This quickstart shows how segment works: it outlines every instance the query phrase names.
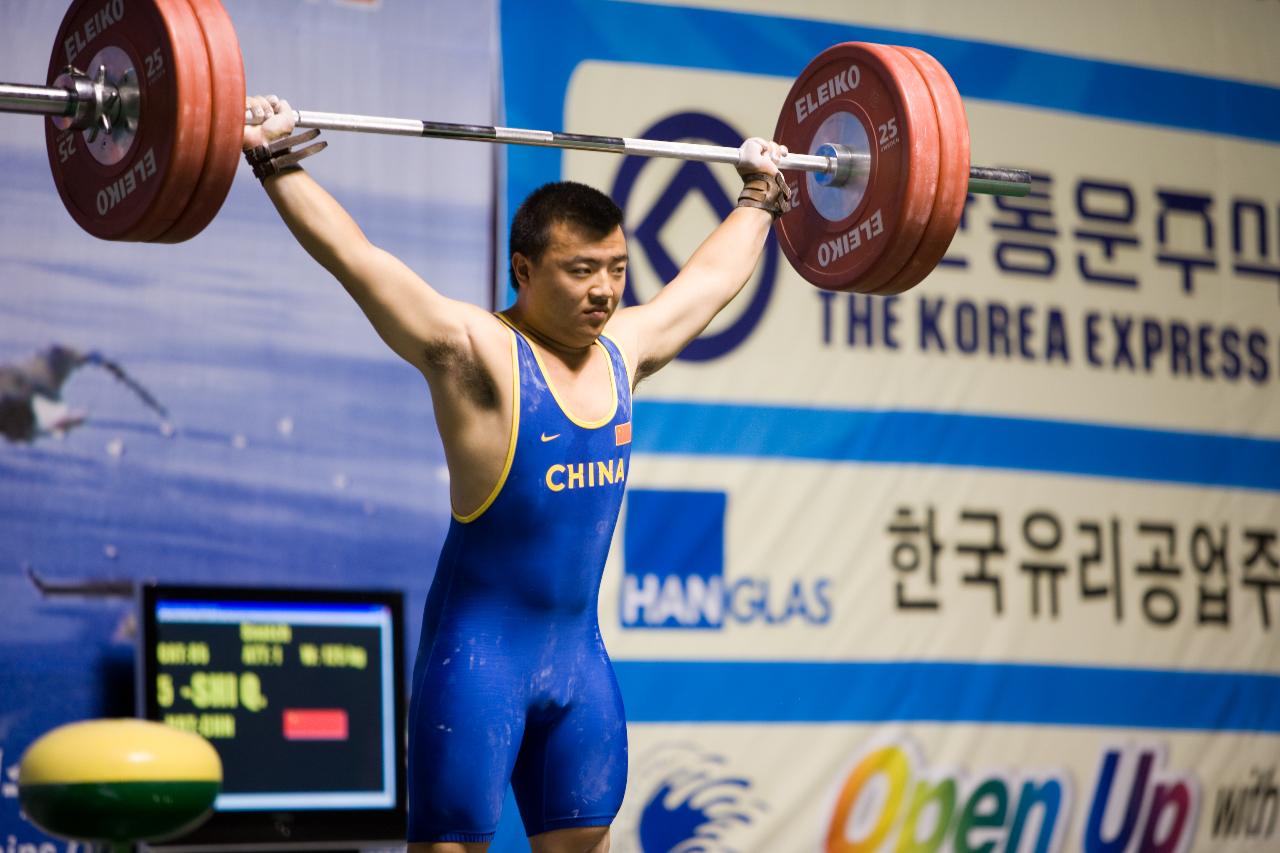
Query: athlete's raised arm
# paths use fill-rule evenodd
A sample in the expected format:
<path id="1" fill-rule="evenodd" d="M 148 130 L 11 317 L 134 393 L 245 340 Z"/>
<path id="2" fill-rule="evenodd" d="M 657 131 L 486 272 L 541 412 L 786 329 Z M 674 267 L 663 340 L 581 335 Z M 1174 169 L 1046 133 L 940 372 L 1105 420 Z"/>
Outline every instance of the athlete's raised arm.
<path id="1" fill-rule="evenodd" d="M 782 210 L 780 198 L 785 192 L 776 163 L 787 153 L 785 147 L 759 138 L 745 140 L 738 169 L 746 182 L 739 204 L 699 247 L 676 276 L 650 302 L 618 311 L 608 329 L 636 354 L 635 382 L 663 367 L 703 331 L 711 321 L 739 293 L 759 261 L 772 221 Z"/>
<path id="2" fill-rule="evenodd" d="M 423 371 L 429 369 L 432 353 L 468 348 L 475 326 L 492 330 L 495 324 L 487 312 L 475 306 L 443 296 L 397 258 L 372 243 L 342 206 L 301 168 L 287 165 L 283 171 L 263 179 L 265 189 L 287 226 L 306 251 L 344 286 L 371 322 L 378 334 L 396 353 Z M 287 101 L 272 96 L 248 98 L 247 107 L 261 124 L 246 124 L 242 146 L 247 151 L 287 136 L 294 130 L 294 114 Z"/>

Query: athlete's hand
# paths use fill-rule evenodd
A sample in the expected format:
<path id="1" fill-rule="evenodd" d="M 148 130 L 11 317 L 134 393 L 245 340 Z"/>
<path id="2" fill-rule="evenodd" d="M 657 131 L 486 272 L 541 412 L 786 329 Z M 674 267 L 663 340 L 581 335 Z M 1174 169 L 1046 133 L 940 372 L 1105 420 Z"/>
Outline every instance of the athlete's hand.
<path id="1" fill-rule="evenodd" d="M 740 147 L 736 169 L 743 176 L 762 173 L 771 176 L 779 173 L 778 162 L 789 153 L 787 147 L 759 137 L 753 137 L 744 141 Z"/>
<path id="2" fill-rule="evenodd" d="M 295 114 L 288 102 L 273 95 L 266 96 L 253 96 L 246 98 L 246 111 L 251 116 L 244 128 L 242 149 L 247 150 L 290 135 L 295 126 Z"/>

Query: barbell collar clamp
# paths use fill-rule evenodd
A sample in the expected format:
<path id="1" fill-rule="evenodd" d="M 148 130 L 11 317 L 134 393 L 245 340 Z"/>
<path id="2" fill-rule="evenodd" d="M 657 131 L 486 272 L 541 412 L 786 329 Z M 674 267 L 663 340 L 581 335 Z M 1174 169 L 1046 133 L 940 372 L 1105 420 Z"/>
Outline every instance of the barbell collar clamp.
<path id="1" fill-rule="evenodd" d="M 52 86 L 37 86 L 20 84 L 0 83 L 0 112 L 47 115 L 60 130 L 110 131 L 120 118 L 123 107 L 129 100 L 128 88 L 108 79 L 106 65 L 100 65 L 94 77 L 69 65 L 56 79 Z M 133 91 L 136 97 L 136 84 Z"/>
<path id="2" fill-rule="evenodd" d="M 55 84 L 69 93 L 69 99 L 63 114 L 50 116 L 52 123 L 61 130 L 86 129 L 94 125 L 100 105 L 100 93 L 93 81 L 86 75 L 73 67 L 69 66 L 55 79 Z"/>

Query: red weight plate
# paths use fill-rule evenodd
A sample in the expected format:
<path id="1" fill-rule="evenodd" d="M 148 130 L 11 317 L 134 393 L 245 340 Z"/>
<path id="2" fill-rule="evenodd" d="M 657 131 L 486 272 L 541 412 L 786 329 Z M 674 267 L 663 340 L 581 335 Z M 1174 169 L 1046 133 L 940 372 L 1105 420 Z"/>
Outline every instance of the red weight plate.
<path id="1" fill-rule="evenodd" d="M 210 137 L 200 178 L 187 206 L 176 223 L 153 242 L 175 243 L 194 238 L 212 221 L 225 200 L 233 181 L 240 161 L 244 122 L 245 84 L 243 61 L 234 27 L 219 0 L 188 0 L 202 29 L 211 71 L 211 108 Z"/>
<path id="2" fill-rule="evenodd" d="M 92 236 L 110 240 L 149 240 L 167 230 L 185 208 L 203 167 L 209 132 L 209 63 L 201 29 L 187 0 L 75 0 L 60 26 L 48 69 L 51 81 L 69 64 L 93 75 L 105 57 L 119 57 L 119 64 L 135 70 L 139 102 L 136 129 L 109 158 L 101 159 L 102 137 L 91 147 L 86 132 L 60 130 L 50 122 L 46 132 L 47 151 L 55 183 L 69 214 Z"/>
<path id="3" fill-rule="evenodd" d="M 970 142 L 963 102 L 950 76 L 939 62 L 929 54 L 914 48 L 897 47 L 917 68 L 927 84 L 934 101 L 940 132 L 940 149 L 939 182 L 932 213 L 919 246 L 898 274 L 875 292 L 879 294 L 900 293 L 916 285 L 932 272 L 943 258 L 957 230 L 964 208 L 967 195 L 970 160 Z"/>
<path id="4" fill-rule="evenodd" d="M 823 186 L 814 174 L 801 177 L 796 197 L 798 209 L 778 219 L 776 231 L 784 253 L 800 275 L 823 290 L 870 292 L 886 283 L 903 267 L 919 243 L 932 210 L 938 178 L 939 145 L 936 113 L 926 83 L 908 58 L 888 46 L 849 42 L 830 47 L 812 61 L 793 85 L 780 114 L 774 138 L 794 152 L 813 154 L 822 143 L 839 143 L 869 157 L 869 171 L 840 187 Z"/>

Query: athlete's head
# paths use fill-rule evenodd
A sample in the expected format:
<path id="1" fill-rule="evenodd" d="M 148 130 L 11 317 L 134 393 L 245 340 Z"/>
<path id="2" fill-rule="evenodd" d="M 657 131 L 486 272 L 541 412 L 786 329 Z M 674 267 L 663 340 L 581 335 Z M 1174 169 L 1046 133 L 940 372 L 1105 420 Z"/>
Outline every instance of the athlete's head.
<path id="1" fill-rule="evenodd" d="M 559 343 L 572 347 L 588 346 L 599 336 L 622 298 L 627 260 L 627 247 L 621 224 L 622 212 L 607 196 L 592 188 L 571 181 L 545 185 L 529 196 L 514 216 L 511 238 L 511 274 L 522 321 Z"/>
<path id="2" fill-rule="evenodd" d="M 514 264 L 517 253 L 535 264 L 539 262 L 551 241 L 553 224 L 563 223 L 574 227 L 588 237 L 599 239 L 606 237 L 621 226 L 623 219 L 622 211 L 607 195 L 587 185 L 571 181 L 562 181 L 543 185 L 530 194 L 518 208 L 512 222 L 509 242 L 510 270 L 512 286 L 518 290 L 521 285 Z"/>

